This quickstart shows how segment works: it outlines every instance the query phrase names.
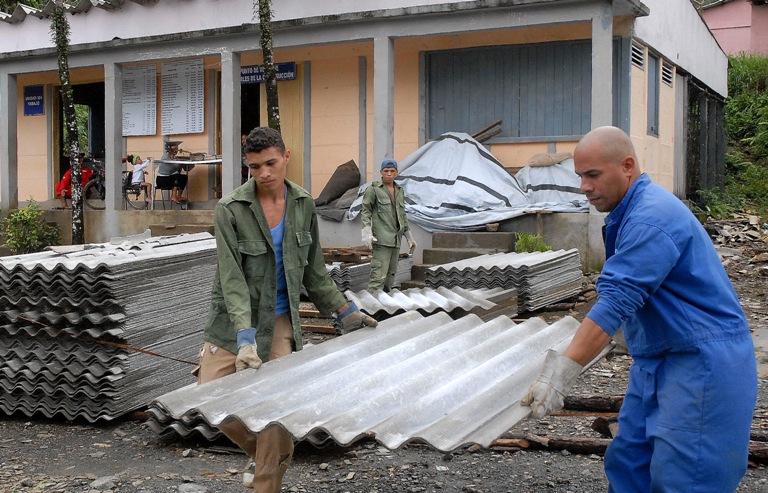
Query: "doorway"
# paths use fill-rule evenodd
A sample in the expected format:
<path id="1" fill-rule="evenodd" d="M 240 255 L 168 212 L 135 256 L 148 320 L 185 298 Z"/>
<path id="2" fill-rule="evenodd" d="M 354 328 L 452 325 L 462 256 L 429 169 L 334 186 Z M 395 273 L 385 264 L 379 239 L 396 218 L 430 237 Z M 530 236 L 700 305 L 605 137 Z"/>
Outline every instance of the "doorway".
<path id="1" fill-rule="evenodd" d="M 98 83 L 80 84 L 72 86 L 75 109 L 78 122 L 78 133 L 86 134 L 80 137 L 81 150 L 86 156 L 90 156 L 95 159 L 103 160 L 105 155 L 105 90 L 103 81 Z M 58 165 L 53 169 L 58 170 L 57 182 L 70 166 L 70 158 L 66 151 L 66 144 L 64 118 L 64 113 L 60 95 L 60 86 L 54 89 L 57 99 L 55 119 L 56 142 Z"/>
<path id="2" fill-rule="evenodd" d="M 248 134 L 253 128 L 260 126 L 260 84 L 241 84 L 241 136 L 243 133 Z"/>

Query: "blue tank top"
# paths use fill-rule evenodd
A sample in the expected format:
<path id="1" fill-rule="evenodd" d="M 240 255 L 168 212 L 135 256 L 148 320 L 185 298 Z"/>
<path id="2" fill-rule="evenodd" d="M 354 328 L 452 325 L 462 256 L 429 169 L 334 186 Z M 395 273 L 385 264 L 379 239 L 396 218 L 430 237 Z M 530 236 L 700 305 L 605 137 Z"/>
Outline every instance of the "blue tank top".
<path id="1" fill-rule="evenodd" d="M 287 291 L 287 285 L 283 260 L 283 242 L 285 215 L 285 208 L 284 210 L 283 217 L 278 225 L 270 230 L 275 250 L 277 273 L 277 294 L 275 315 L 277 316 L 289 312 L 289 303 Z M 287 208 L 287 200 L 286 202 L 286 210 Z"/>

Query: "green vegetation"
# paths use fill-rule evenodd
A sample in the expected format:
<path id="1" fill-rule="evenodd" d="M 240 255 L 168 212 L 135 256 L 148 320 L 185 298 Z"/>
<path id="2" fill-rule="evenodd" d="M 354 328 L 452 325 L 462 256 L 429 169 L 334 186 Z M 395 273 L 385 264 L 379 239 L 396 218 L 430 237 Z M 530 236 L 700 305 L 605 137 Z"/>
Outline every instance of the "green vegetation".
<path id="1" fill-rule="evenodd" d="M 18 4 L 21 3 L 36 8 L 42 8 L 46 4 L 48 0 L 26 0 L 22 2 L 13 1 L 7 0 L 0 0 L 0 11 L 8 13 L 12 13 Z"/>
<path id="2" fill-rule="evenodd" d="M 552 247 L 546 244 L 541 236 L 542 235 L 519 232 L 515 232 L 516 239 L 515 248 L 515 253 L 536 252 L 552 251 Z"/>
<path id="3" fill-rule="evenodd" d="M 58 245 L 60 240 L 60 230 L 55 226 L 49 225 L 45 220 L 39 204 L 30 198 L 29 205 L 10 212 L 8 217 L 0 222 L 0 229 L 6 236 L 6 241 L 3 245 L 11 250 L 12 254 L 16 255 L 39 252 L 49 246 Z"/>
<path id="4" fill-rule="evenodd" d="M 768 57 L 739 55 L 730 57 L 729 84 L 729 97 L 725 109 L 725 128 L 729 144 L 725 165 L 726 182 L 724 189 L 700 190 L 697 210 L 717 219 L 728 218 L 733 212 L 744 211 L 761 216 L 764 220 L 768 219 Z"/>

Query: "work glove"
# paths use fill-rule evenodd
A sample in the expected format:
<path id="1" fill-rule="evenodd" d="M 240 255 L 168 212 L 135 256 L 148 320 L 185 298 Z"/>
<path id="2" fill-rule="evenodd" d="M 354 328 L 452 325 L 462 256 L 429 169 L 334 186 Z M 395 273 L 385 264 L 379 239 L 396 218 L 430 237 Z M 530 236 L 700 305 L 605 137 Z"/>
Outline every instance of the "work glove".
<path id="1" fill-rule="evenodd" d="M 542 418 L 563 408 L 565 397 L 582 371 L 583 366 L 554 350 L 548 350 L 542 371 L 538 378 L 531 386 L 521 401 L 521 405 L 530 405 L 533 418 Z"/>
<path id="2" fill-rule="evenodd" d="M 362 242 L 365 247 L 371 250 L 373 242 L 376 242 L 377 240 L 372 233 L 372 228 L 369 226 L 367 226 L 362 228 Z"/>
<path id="3" fill-rule="evenodd" d="M 359 329 L 366 326 L 376 327 L 378 322 L 376 320 L 360 311 L 354 302 L 349 302 L 349 306 L 342 313 L 338 314 L 336 319 L 339 325 L 342 335 Z"/>
<path id="4" fill-rule="evenodd" d="M 249 328 L 237 331 L 237 341 L 238 351 L 235 363 L 236 371 L 241 371 L 248 368 L 252 368 L 257 369 L 261 367 L 263 363 L 259 357 L 257 351 L 257 345 L 255 341 L 256 330 L 253 326 Z"/>
<path id="5" fill-rule="evenodd" d="M 412 234 L 410 230 L 407 230 L 404 235 L 408 243 L 409 249 L 409 254 L 411 254 L 412 255 L 417 246 L 417 244 L 413 238 Z"/>

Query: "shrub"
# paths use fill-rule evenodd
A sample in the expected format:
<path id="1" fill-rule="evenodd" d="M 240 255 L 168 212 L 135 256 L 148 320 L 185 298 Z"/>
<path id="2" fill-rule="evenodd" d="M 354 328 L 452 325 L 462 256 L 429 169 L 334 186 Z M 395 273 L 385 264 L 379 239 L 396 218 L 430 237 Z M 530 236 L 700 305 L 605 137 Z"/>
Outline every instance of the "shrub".
<path id="1" fill-rule="evenodd" d="M 725 219 L 730 217 L 734 213 L 740 210 L 744 207 L 744 196 L 734 191 L 725 191 L 714 188 L 700 190 L 697 192 L 698 198 L 696 205 L 693 210 L 697 213 L 702 212 L 715 219 Z"/>
<path id="2" fill-rule="evenodd" d="M 39 252 L 49 246 L 58 245 L 60 240 L 60 232 L 58 227 L 50 225 L 44 219 L 38 203 L 31 199 L 29 205 L 11 212 L 7 218 L 0 223 L 0 230 L 6 234 L 6 240 L 3 246 L 7 247 L 15 255 Z"/>
<path id="3" fill-rule="evenodd" d="M 532 252 L 543 252 L 552 250 L 551 246 L 546 244 L 541 236 L 537 234 L 536 235 L 528 233 L 515 232 L 516 237 L 515 252 L 519 253 Z"/>

